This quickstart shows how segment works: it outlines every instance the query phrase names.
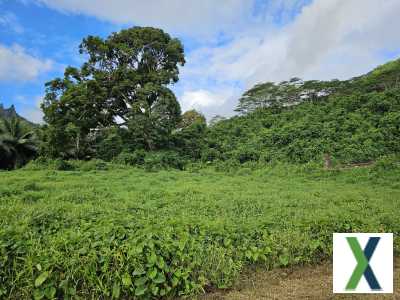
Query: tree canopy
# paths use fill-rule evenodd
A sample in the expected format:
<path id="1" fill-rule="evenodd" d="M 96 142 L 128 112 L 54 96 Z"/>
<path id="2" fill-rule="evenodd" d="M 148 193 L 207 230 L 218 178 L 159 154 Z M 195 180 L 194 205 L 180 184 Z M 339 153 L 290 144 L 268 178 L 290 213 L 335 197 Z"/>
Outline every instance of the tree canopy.
<path id="1" fill-rule="evenodd" d="M 243 115 L 254 111 L 258 109 L 271 108 L 279 108 L 298 104 L 304 101 L 310 100 L 314 100 L 326 97 L 341 90 L 346 86 L 346 82 L 337 80 L 325 81 L 312 80 L 306 81 L 301 80 L 300 78 L 295 77 L 287 81 L 283 81 L 277 84 L 273 82 L 269 82 L 257 84 L 253 87 L 245 92 L 239 100 L 239 102 L 235 110 Z"/>
<path id="2" fill-rule="evenodd" d="M 88 59 L 81 68 L 68 67 L 65 71 L 64 78 L 56 78 L 46 84 L 46 93 L 42 108 L 45 115 L 44 119 L 50 127 L 62 130 L 54 136 L 55 142 L 59 143 L 61 138 L 67 144 L 79 145 L 76 140 L 85 140 L 91 132 L 113 125 L 122 126 L 128 128 L 141 146 L 151 150 L 164 143 L 163 138 L 169 135 L 180 119 L 181 110 L 178 101 L 168 86 L 178 81 L 179 67 L 185 63 L 183 46 L 178 39 L 171 38 L 168 34 L 159 29 L 147 27 L 135 27 L 111 34 L 107 39 L 91 36 L 84 39 L 80 46 L 80 53 L 87 55 Z M 63 134 L 65 128 L 73 125 L 76 129 L 73 137 Z"/>

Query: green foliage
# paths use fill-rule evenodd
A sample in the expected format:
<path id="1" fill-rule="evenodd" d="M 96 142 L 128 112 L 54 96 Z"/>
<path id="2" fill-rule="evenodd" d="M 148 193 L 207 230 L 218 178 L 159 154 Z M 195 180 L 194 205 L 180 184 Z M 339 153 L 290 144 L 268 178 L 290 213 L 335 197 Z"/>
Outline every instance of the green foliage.
<path id="1" fill-rule="evenodd" d="M 167 169 L 172 168 L 176 169 L 183 170 L 186 162 L 177 152 L 173 151 L 159 151 L 157 152 L 150 152 L 146 155 L 144 163 L 144 168 L 149 171 L 154 171 L 162 169 Z"/>
<path id="2" fill-rule="evenodd" d="M 31 161 L 26 165 L 24 169 L 27 170 L 41 170 L 46 169 L 50 170 L 63 171 L 67 171 L 74 170 L 76 167 L 68 161 L 58 158 L 60 159 L 49 159 L 44 157 L 40 157 L 36 159 Z"/>
<path id="3" fill-rule="evenodd" d="M 146 152 L 143 150 L 136 150 L 133 152 L 123 152 L 118 155 L 115 159 L 114 162 L 131 166 L 140 166 L 144 164 L 145 160 Z"/>
<path id="4" fill-rule="evenodd" d="M 143 150 L 136 150 L 133 152 L 123 152 L 115 159 L 112 161 L 115 163 L 143 168 L 148 171 L 155 171 L 165 169 L 176 169 L 183 170 L 187 162 L 183 157 L 178 153 L 174 151 L 159 151 L 147 152 Z"/>
<path id="5" fill-rule="evenodd" d="M 164 147 L 169 143 L 170 135 L 180 120 L 181 111 L 180 106 L 169 86 L 178 81 L 179 66 L 185 64 L 183 48 L 179 40 L 172 38 L 160 29 L 145 27 L 133 27 L 110 35 L 105 39 L 93 36 L 85 37 L 80 46 L 80 52 L 86 54 L 88 58 L 80 69 L 70 67 L 66 68 L 63 78 L 56 78 L 46 84 L 46 94 L 42 106 L 44 118 L 48 125 L 45 129 L 45 145 L 43 154 L 54 157 L 82 159 L 92 155 L 90 147 L 91 140 L 99 129 L 114 126 L 123 127 L 128 130 L 130 137 L 138 147 L 153 150 Z M 112 135 L 102 140 L 98 146 L 98 157 L 109 161 L 120 153 L 119 140 L 114 149 L 105 149 L 118 139 L 118 136 Z"/>
<path id="6" fill-rule="evenodd" d="M 15 117 L 14 117 L 9 120 L 4 118 L 2 124 L 0 124 L 0 169 L 12 169 L 20 167 L 27 163 L 31 159 L 35 157 L 37 152 L 37 142 L 36 137 L 31 129 L 22 125 L 21 120 Z"/>
<path id="7" fill-rule="evenodd" d="M 302 81 L 296 78 L 276 84 L 271 82 L 256 85 L 245 93 L 239 100 L 237 111 L 243 115 L 220 121 L 210 127 L 206 136 L 207 143 L 212 152 L 221 154 L 219 158 L 225 160 L 237 160 L 242 163 L 247 161 L 260 160 L 265 162 L 278 161 L 286 161 L 298 163 L 304 163 L 321 160 L 323 154 L 329 153 L 335 162 L 349 163 L 365 162 L 376 159 L 381 156 L 400 152 L 400 91 L 399 87 L 400 69 L 400 60 L 396 60 L 379 67 L 366 75 L 344 81 L 335 80 L 329 81 Z M 206 158 L 209 150 L 203 150 Z"/>
<path id="8" fill-rule="evenodd" d="M 328 153 L 337 161 L 346 163 L 351 162 L 366 162 L 387 154 L 400 153 L 400 125 L 398 112 L 400 108 L 400 89 L 389 89 L 380 92 L 374 91 L 367 93 L 356 93 L 348 95 L 332 95 L 324 100 L 310 101 L 277 110 L 270 108 L 256 111 L 247 115 L 223 121 L 210 128 L 206 138 L 210 147 L 219 151 L 225 159 L 236 159 L 242 162 L 259 158 L 265 161 L 287 161 L 299 163 L 304 163 L 315 160 L 320 161 L 324 153 Z"/>
<path id="9" fill-rule="evenodd" d="M 88 160 L 94 158 L 130 165 L 144 166 L 148 170 L 170 167 L 183 169 L 186 162 L 217 163 L 219 169 L 225 160 L 229 169 L 233 165 L 251 162 L 269 163 L 279 161 L 298 163 L 320 161 L 325 154 L 329 154 L 335 164 L 369 162 L 382 156 L 400 152 L 400 89 L 399 84 L 400 60 L 390 62 L 365 75 L 344 81 L 336 80 L 327 81 L 292 79 L 278 83 L 269 82 L 258 84 L 243 94 L 236 109 L 241 115 L 227 119 L 217 116 L 212 119 L 208 128 L 204 115 L 194 110 L 190 110 L 181 115 L 180 107 L 169 85 L 178 81 L 179 65 L 185 64 L 183 48 L 180 42 L 159 29 L 135 27 L 114 33 L 105 39 L 90 36 L 83 40 L 80 48 L 81 52 L 87 54 L 88 60 L 80 69 L 69 67 L 65 70 L 64 78 L 59 78 L 47 83 L 45 102 L 43 108 L 47 124 L 41 130 L 40 155 L 52 158 Z"/>
<path id="10" fill-rule="evenodd" d="M 108 170 L 108 165 L 105 161 L 98 159 L 91 159 L 93 160 L 85 161 L 81 162 L 77 168 L 78 169 L 84 171 L 89 171 L 104 170 Z"/>
<path id="11" fill-rule="evenodd" d="M 173 134 L 173 143 L 175 150 L 185 157 L 194 160 L 199 160 L 201 157 L 206 145 L 205 137 L 206 135 L 207 125 L 204 116 L 194 111 L 184 113 L 180 129 Z"/>
<path id="12" fill-rule="evenodd" d="M 236 110 L 242 114 L 245 114 L 256 111 L 255 110 L 268 108 L 272 110 L 278 110 L 283 107 L 295 105 L 304 101 L 313 101 L 328 97 L 330 95 L 341 90 L 346 83 L 338 80 L 326 81 L 319 81 L 315 80 L 303 81 L 298 78 L 293 78 L 288 81 L 283 81 L 278 84 L 272 82 L 268 82 L 256 85 L 252 88 L 244 93 L 240 99 Z"/>
<path id="13" fill-rule="evenodd" d="M 211 148 L 206 148 L 202 151 L 201 156 L 201 158 L 203 162 L 212 162 L 217 160 L 222 159 L 222 155 L 217 149 Z"/>
<path id="14" fill-rule="evenodd" d="M 98 172 L 79 171 L 85 164 L 71 172 L 45 170 L 37 171 L 26 168 L 18 171 L 0 173 L 0 297 L 7 299 L 72 299 L 92 297 L 97 299 L 170 298 L 200 293 L 206 288 L 226 288 L 231 286 L 244 267 L 257 264 L 266 269 L 319 262 L 332 256 L 332 232 L 394 232 L 396 254 L 400 251 L 398 214 L 399 206 L 397 199 L 400 195 L 400 167 L 397 157 L 384 157 L 371 168 L 357 168 L 340 171 L 323 171 L 320 166 L 312 163 L 302 166 L 277 164 L 273 167 L 256 168 L 252 160 L 242 164 L 235 175 L 214 171 L 210 168 L 201 169 L 194 173 L 170 170 L 151 173 L 132 168 L 121 168 Z"/>
<path id="15" fill-rule="evenodd" d="M 96 157 L 106 161 L 110 161 L 117 157 L 121 153 L 123 149 L 123 140 L 121 136 L 120 131 L 115 127 L 111 127 L 100 135 L 99 136 L 96 141 Z"/>
<path id="16" fill-rule="evenodd" d="M 200 113 L 193 109 L 193 110 L 186 111 L 182 116 L 181 119 L 180 123 L 178 124 L 178 128 L 181 129 L 183 129 L 191 126 L 195 124 L 206 125 L 206 118 Z"/>

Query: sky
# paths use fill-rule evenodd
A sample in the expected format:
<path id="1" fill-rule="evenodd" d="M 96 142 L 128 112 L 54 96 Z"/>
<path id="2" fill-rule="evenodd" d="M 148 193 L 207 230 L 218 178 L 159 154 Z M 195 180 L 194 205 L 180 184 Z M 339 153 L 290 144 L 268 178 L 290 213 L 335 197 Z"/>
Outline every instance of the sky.
<path id="1" fill-rule="evenodd" d="M 62 77 L 65 67 L 69 65 L 78 67 L 85 61 L 78 51 L 81 40 L 88 35 L 97 35 L 105 38 L 113 32 L 133 26 L 149 26 L 158 27 L 181 40 L 185 48 L 186 64 L 180 70 L 180 81 L 172 87 L 184 111 L 195 108 L 205 114 L 208 119 L 215 115 L 232 116 L 241 94 L 256 83 L 271 81 L 277 82 L 295 77 L 306 79 L 347 79 L 367 72 L 379 65 L 400 56 L 400 19 L 398 15 L 400 8 L 400 0 L 112 0 L 0 0 L 0 102 L 7 106 L 13 104 L 21 115 L 34 122 L 42 122 L 42 114 L 39 107 L 45 91 L 44 83 L 57 77 Z"/>

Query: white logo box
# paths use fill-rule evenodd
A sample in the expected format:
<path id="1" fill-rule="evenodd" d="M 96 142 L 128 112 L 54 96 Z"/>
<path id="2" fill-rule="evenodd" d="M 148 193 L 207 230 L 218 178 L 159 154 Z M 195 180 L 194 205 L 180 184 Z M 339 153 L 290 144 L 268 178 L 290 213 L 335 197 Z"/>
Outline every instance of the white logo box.
<path id="1" fill-rule="evenodd" d="M 333 293 L 393 293 L 393 233 L 333 233 Z M 375 249 L 369 262 L 371 268 L 382 290 L 372 290 L 366 280 L 364 274 L 361 278 L 355 290 L 346 290 L 346 286 L 350 279 L 357 265 L 357 261 L 347 240 L 346 237 L 356 237 L 363 252 L 370 237 L 379 237 L 380 239 Z"/>

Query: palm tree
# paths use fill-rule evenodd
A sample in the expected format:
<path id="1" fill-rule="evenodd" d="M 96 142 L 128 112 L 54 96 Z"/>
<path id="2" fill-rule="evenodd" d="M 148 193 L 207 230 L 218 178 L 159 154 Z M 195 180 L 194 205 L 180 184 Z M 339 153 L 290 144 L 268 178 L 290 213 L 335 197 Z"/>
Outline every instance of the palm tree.
<path id="1" fill-rule="evenodd" d="M 21 125 L 20 120 L 15 117 L 9 120 L 5 119 L 3 121 L 3 128 L 0 127 L 0 168 L 11 169 L 20 167 L 31 159 L 36 155 L 37 151 L 36 141 L 33 132 L 25 130 Z"/>

